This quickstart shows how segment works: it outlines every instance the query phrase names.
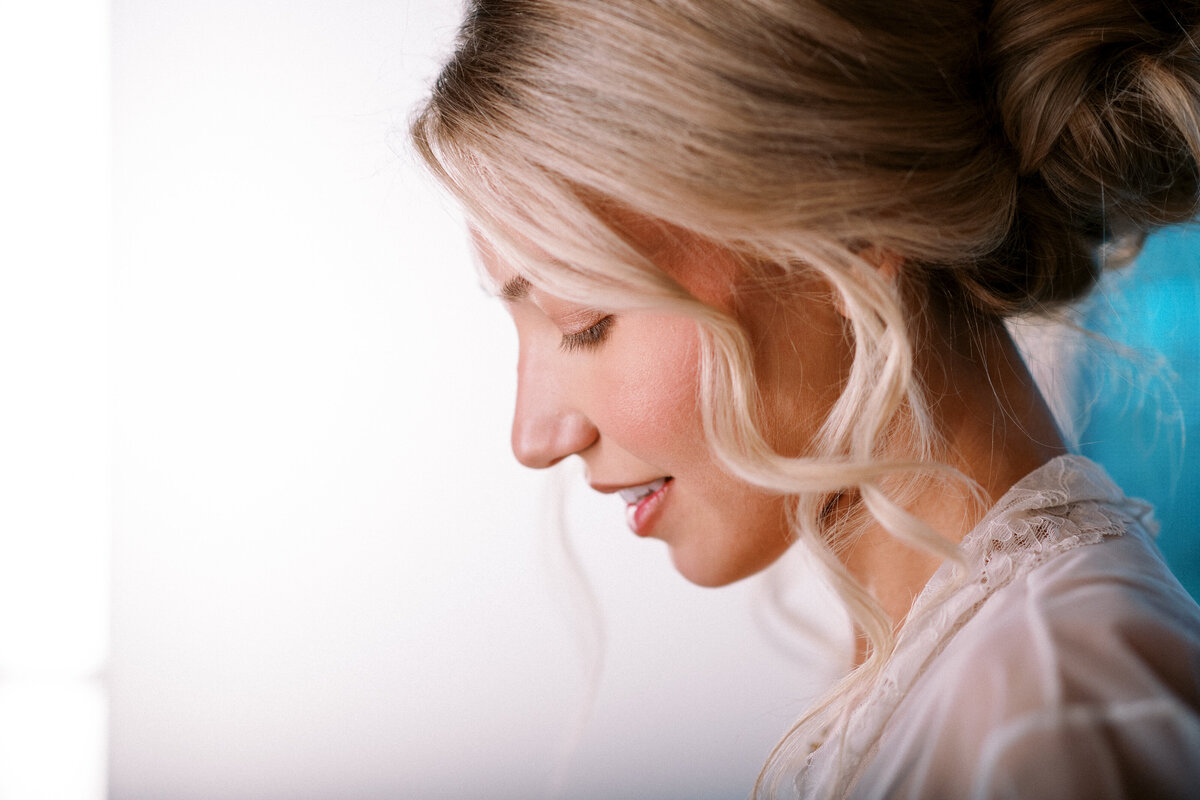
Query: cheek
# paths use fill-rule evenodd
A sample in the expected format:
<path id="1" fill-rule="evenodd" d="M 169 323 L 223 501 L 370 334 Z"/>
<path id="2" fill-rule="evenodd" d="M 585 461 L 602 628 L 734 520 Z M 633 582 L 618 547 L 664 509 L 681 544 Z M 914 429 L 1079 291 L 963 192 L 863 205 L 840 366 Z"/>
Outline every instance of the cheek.
<path id="1" fill-rule="evenodd" d="M 676 453 L 703 447 L 698 402 L 699 370 L 699 342 L 695 324 L 687 319 L 637 314 L 626 318 L 627 330 L 622 332 L 619 346 L 608 361 L 595 398 L 599 420 L 624 447 L 634 453 L 645 453 L 649 461 L 659 461 Z"/>
<path id="2" fill-rule="evenodd" d="M 812 455 L 813 440 L 845 386 L 853 359 L 853 343 L 844 319 L 822 285 L 800 283 L 798 278 L 793 292 L 780 298 L 765 296 L 755 297 L 738 310 L 750 336 L 755 355 L 755 375 L 761 391 L 764 411 L 764 433 L 772 447 L 782 455 L 793 457 Z"/>

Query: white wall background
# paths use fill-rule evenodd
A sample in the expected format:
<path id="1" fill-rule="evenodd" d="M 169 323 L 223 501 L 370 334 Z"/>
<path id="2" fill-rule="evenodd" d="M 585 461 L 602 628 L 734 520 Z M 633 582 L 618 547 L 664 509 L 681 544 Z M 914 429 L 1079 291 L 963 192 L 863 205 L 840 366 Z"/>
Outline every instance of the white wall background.
<path id="1" fill-rule="evenodd" d="M 456 215 L 404 152 L 404 123 L 451 39 L 459 3 L 431 0 L 113 0 L 114 240 L 113 300 L 114 514 L 110 754 L 110 795 L 115 800 L 386 798 L 531 798 L 545 794 L 587 694 L 586 617 L 572 610 L 573 582 L 555 569 L 541 501 L 544 477 L 519 469 L 507 449 L 516 344 L 504 311 L 479 291 Z M 561 781 L 564 798 L 716 798 L 745 797 L 766 752 L 826 676 L 817 658 L 771 648 L 755 621 L 759 579 L 715 592 L 691 587 L 674 573 L 660 543 L 638 540 L 625 530 L 619 500 L 568 492 L 571 533 L 596 589 L 608 635 L 596 706 Z"/>
<path id="2" fill-rule="evenodd" d="M 0 297 L 0 800 L 100 800 L 105 782 L 106 699 L 102 677 L 107 658 L 109 511 L 108 473 L 107 328 L 109 89 L 106 3 L 94 1 L 48 0 L 42 3 L 0 3 Z"/>

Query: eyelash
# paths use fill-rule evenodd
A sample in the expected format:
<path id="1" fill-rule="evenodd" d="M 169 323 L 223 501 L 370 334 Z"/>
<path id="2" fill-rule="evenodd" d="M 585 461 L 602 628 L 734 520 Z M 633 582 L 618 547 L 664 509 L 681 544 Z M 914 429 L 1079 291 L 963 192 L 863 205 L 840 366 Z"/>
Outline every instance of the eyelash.
<path id="1" fill-rule="evenodd" d="M 579 350 L 587 350 L 599 347 L 606 339 L 610 328 L 614 320 L 612 314 L 604 317 L 588 328 L 575 333 L 562 335 L 561 348 L 566 352 L 571 352 Z"/>

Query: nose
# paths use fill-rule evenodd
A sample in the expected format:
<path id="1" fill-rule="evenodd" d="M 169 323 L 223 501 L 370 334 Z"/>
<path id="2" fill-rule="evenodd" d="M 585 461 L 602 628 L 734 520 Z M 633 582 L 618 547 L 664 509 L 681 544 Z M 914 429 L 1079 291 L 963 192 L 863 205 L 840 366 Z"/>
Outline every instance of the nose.
<path id="1" fill-rule="evenodd" d="M 525 466 L 538 469 L 549 467 L 568 456 L 585 450 L 597 440 L 599 431 L 587 416 L 569 402 L 569 392 L 561 376 L 523 360 L 518 367 L 518 390 L 511 435 L 512 450 L 518 461 Z"/>

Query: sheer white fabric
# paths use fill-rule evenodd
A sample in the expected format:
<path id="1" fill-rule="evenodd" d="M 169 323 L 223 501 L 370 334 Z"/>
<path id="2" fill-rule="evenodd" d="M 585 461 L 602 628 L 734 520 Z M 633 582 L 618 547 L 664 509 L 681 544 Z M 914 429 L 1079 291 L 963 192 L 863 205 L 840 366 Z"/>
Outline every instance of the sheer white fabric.
<path id="1" fill-rule="evenodd" d="M 917 600 L 886 668 L 864 701 L 854 705 L 829 729 L 810 733 L 817 744 L 796 784 L 803 798 L 1045 798 L 1084 800 L 1200 797 L 1200 609 L 1170 573 L 1153 543 L 1148 506 L 1124 497 L 1098 466 L 1081 457 L 1057 458 L 1015 485 L 961 543 L 969 570 L 957 580 L 949 563 L 936 573 Z"/>

